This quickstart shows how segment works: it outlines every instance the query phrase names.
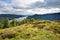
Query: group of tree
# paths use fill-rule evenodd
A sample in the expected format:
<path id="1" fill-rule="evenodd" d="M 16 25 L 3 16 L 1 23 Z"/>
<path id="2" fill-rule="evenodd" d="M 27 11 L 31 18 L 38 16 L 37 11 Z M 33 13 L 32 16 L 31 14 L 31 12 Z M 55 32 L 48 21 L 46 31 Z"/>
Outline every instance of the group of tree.
<path id="1" fill-rule="evenodd" d="M 10 22 L 11 21 L 7 18 L 6 18 L 2 20 L 0 20 L 0 29 L 8 28 L 13 27 L 14 27 L 24 24 L 25 23 L 32 22 L 36 19 L 31 18 L 33 19 L 25 19 L 21 21 L 18 21 L 14 19 Z"/>

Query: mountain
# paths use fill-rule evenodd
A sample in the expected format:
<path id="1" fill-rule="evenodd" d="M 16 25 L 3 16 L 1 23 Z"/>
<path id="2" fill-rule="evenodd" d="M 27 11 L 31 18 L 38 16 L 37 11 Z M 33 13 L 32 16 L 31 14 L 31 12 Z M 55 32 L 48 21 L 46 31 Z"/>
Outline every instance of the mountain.
<path id="1" fill-rule="evenodd" d="M 24 15 L 20 15 L 10 14 L 0 14 L 0 19 L 9 18 L 10 20 L 13 19 L 22 17 L 26 17 Z"/>
<path id="2" fill-rule="evenodd" d="M 0 20 L 5 18 L 9 18 L 10 20 L 15 19 L 19 20 L 22 19 L 26 18 L 29 19 L 33 18 L 36 19 L 49 20 L 60 20 L 60 13 L 53 13 L 49 14 L 39 15 L 37 14 L 29 16 L 26 17 L 25 15 L 21 15 L 9 14 L 0 14 Z"/>
<path id="3" fill-rule="evenodd" d="M 36 19 L 48 20 L 60 20 L 60 13 L 53 13 L 49 14 L 40 15 L 36 14 L 31 16 L 26 17 L 29 19 L 33 18 Z"/>

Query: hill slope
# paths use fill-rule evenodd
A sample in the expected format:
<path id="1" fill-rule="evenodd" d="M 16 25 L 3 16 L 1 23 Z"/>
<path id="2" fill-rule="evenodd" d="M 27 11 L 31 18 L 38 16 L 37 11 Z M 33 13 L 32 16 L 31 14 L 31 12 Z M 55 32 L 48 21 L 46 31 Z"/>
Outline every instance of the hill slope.
<path id="1" fill-rule="evenodd" d="M 0 19 L 9 18 L 9 19 L 13 19 L 22 17 L 26 17 L 24 15 L 20 15 L 10 14 L 0 14 Z"/>
<path id="2" fill-rule="evenodd" d="M 33 19 L 37 19 L 48 20 L 60 20 L 60 13 L 50 13 L 52 14 L 48 14 L 40 15 L 36 14 L 31 16 L 28 16 L 28 19 L 35 18 Z"/>
<path id="3" fill-rule="evenodd" d="M 2 29 L 0 29 L 0 40 L 10 40 L 8 39 L 13 40 L 60 40 L 60 21 L 58 22 L 59 21 L 55 21 L 43 20 L 38 20 L 40 21 L 29 22 L 19 26 L 10 28 Z"/>

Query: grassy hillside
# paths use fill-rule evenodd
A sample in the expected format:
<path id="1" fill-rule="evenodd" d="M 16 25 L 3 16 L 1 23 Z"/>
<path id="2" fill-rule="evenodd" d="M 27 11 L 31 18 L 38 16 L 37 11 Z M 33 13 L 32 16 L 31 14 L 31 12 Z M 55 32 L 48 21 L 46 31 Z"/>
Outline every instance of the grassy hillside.
<path id="1" fill-rule="evenodd" d="M 38 20 L 40 21 L 29 22 L 16 27 L 7 28 L 3 29 L 0 29 L 0 40 L 60 40 L 60 21 L 56 21 L 42 20 Z"/>

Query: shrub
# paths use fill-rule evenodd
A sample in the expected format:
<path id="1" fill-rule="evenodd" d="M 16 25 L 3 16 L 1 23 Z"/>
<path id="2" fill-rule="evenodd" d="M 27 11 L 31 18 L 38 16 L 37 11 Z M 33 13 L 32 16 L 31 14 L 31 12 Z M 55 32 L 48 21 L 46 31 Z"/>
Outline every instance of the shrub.
<path id="1" fill-rule="evenodd" d="M 49 30 L 53 31 L 55 33 L 59 33 L 60 35 L 60 26 L 53 26 L 49 27 Z"/>
<path id="2" fill-rule="evenodd" d="M 2 34 L 2 39 L 8 38 L 11 39 L 9 38 L 14 38 L 15 36 L 15 34 Z"/>

